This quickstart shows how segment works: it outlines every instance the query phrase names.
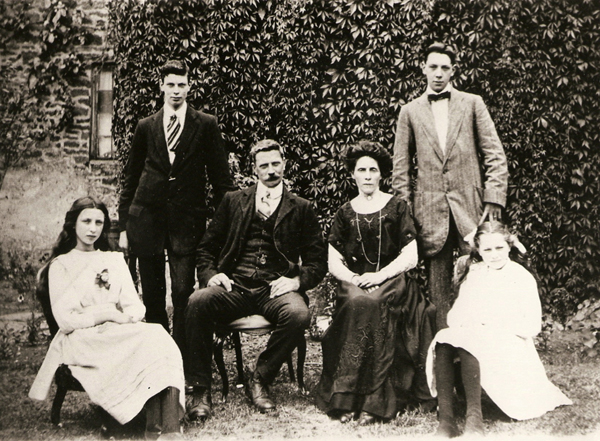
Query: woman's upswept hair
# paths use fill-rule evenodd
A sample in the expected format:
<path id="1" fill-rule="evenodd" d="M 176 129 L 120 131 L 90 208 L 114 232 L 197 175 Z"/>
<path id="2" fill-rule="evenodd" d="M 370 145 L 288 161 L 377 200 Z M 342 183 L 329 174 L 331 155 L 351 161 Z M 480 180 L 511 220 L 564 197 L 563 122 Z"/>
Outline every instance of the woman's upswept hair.
<path id="1" fill-rule="evenodd" d="M 105 251 L 110 249 L 108 238 L 108 234 L 110 229 L 110 220 L 108 210 L 105 204 L 97 198 L 90 196 L 86 196 L 76 200 L 66 214 L 63 228 L 56 241 L 52 249 L 50 256 L 45 264 L 38 273 L 37 279 L 36 295 L 42 305 L 46 319 L 52 336 L 58 331 L 58 327 L 51 311 L 50 307 L 48 277 L 49 267 L 53 260 L 60 255 L 65 254 L 74 249 L 77 244 L 77 239 L 75 229 L 76 223 L 79 216 L 84 209 L 93 208 L 101 210 L 104 215 L 104 222 L 103 229 L 100 236 L 94 244 L 95 248 Z"/>
<path id="2" fill-rule="evenodd" d="M 391 174 L 392 168 L 392 160 L 391 156 L 385 148 L 380 143 L 366 140 L 361 140 L 355 144 L 351 145 L 346 149 L 344 158 L 347 169 L 353 174 L 358 160 L 365 156 L 372 157 L 378 164 L 382 178 L 386 178 Z"/>

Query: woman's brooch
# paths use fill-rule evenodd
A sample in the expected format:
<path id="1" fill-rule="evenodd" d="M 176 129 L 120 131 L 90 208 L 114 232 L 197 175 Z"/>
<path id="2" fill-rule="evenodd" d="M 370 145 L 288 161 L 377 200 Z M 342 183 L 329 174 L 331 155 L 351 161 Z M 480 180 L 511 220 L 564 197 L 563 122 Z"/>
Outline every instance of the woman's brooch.
<path id="1" fill-rule="evenodd" d="M 101 288 L 105 287 L 108 291 L 110 288 L 109 277 L 109 273 L 108 269 L 105 269 L 96 275 L 96 284 Z"/>

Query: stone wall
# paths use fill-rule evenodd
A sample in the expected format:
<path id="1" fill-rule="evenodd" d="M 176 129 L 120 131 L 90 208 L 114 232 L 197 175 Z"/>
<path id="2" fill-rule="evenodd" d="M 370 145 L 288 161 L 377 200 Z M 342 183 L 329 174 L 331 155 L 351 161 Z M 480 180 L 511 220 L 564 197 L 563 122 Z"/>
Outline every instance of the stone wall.
<path id="1" fill-rule="evenodd" d="M 71 88 L 71 97 L 74 103 L 73 116 L 73 123 L 60 133 L 56 134 L 52 137 L 50 153 L 53 158 L 57 156 L 70 158 L 77 164 L 88 165 L 89 158 L 91 115 L 92 66 L 111 61 L 111 51 L 106 41 L 108 21 L 107 0 L 77 0 L 77 13 L 81 20 L 81 27 L 90 34 L 90 41 L 75 48 L 76 54 L 82 56 L 87 67 L 77 84 Z M 28 0 L 30 7 L 27 13 L 28 25 L 32 39 L 16 38 L 8 43 L 0 55 L 0 64 L 13 66 L 19 75 L 10 79 L 10 81 L 26 82 L 31 62 L 41 52 L 39 37 L 44 28 L 44 11 L 51 3 L 47 0 Z M 25 3 L 20 0 L 3 0 L 8 4 Z M 48 105 L 49 112 L 54 111 L 51 101 Z M 41 150 L 39 154 L 46 155 L 49 150 Z M 45 149 L 46 145 L 39 147 Z"/>
<path id="2" fill-rule="evenodd" d="M 43 142 L 33 145 L 28 152 L 26 160 L 9 169 L 0 192 L 0 242 L 15 240 L 29 244 L 35 248 L 45 248 L 51 245 L 60 230 L 65 211 L 75 198 L 88 194 L 100 196 L 109 205 L 111 216 L 116 217 L 117 177 L 119 166 L 117 160 L 90 160 L 93 69 L 101 63 L 110 62 L 111 52 L 106 42 L 108 21 L 107 0 L 76 0 L 76 7 L 71 9 L 80 20 L 79 25 L 88 32 L 90 37 L 87 42 L 74 48 L 75 53 L 82 56 L 86 69 L 69 91 L 73 104 L 72 122 L 58 133 L 54 133 Z M 41 53 L 41 34 L 44 29 L 45 12 L 51 4 L 51 0 L 0 0 L 1 5 L 20 8 L 23 12 L 22 21 L 28 25 L 27 36 L 20 35 L 7 41 L 0 51 L 0 65 L 12 67 L 15 74 L 1 80 L 22 84 L 26 88 L 33 60 Z M 50 96 L 44 108 L 51 115 L 60 105 Z"/>

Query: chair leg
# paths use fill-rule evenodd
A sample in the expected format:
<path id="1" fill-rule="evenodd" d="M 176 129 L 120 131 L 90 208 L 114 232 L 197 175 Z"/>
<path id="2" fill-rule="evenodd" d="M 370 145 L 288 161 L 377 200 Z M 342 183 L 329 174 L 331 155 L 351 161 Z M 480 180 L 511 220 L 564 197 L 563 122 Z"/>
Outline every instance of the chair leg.
<path id="1" fill-rule="evenodd" d="M 219 339 L 218 343 L 215 343 L 213 348 L 214 358 L 216 364 L 220 375 L 222 380 L 222 401 L 226 402 L 228 396 L 229 390 L 229 385 L 228 376 L 224 361 L 223 352 L 223 345 L 224 339 Z"/>
<path id="2" fill-rule="evenodd" d="M 306 356 L 307 348 L 307 344 L 304 335 L 300 339 L 298 344 L 297 367 L 297 371 L 298 385 L 301 392 L 303 393 L 305 392 L 304 375 L 304 367 Z"/>
<path id="3" fill-rule="evenodd" d="M 68 389 L 64 386 L 57 386 L 57 391 L 54 398 L 51 410 L 51 421 L 54 425 L 61 426 L 60 419 L 60 415 L 63 402 L 65 398 Z"/>
<path id="4" fill-rule="evenodd" d="M 244 372 L 243 357 L 241 347 L 240 334 L 235 330 L 232 334 L 234 345 L 236 357 L 236 364 L 238 376 L 237 385 L 235 385 L 239 388 L 243 388 L 245 380 L 244 377 Z"/>

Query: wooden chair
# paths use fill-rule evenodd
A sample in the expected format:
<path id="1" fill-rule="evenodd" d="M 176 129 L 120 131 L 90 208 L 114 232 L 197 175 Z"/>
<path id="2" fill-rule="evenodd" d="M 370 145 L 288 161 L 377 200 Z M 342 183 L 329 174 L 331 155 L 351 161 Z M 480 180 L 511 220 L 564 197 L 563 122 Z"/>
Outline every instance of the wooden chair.
<path id="1" fill-rule="evenodd" d="M 63 364 L 59 366 L 55 374 L 55 381 L 57 388 L 53 401 L 51 411 L 51 422 L 55 425 L 60 426 L 60 415 L 62 406 L 65 398 L 68 391 L 85 391 L 77 379 L 74 378 L 68 366 Z M 49 265 L 45 265 L 38 273 L 37 276 L 35 294 L 42 307 L 43 313 L 47 323 L 51 337 L 52 339 L 60 329 L 53 315 L 49 293 L 48 276 Z M 133 280 L 137 281 L 136 266 L 136 260 L 134 256 L 128 260 L 128 264 Z M 106 424 L 112 424 L 113 422 L 110 416 L 102 409 L 102 418 L 105 424 L 102 429 L 103 434 L 106 430 Z"/>
<path id="2" fill-rule="evenodd" d="M 55 425 L 60 426 L 60 412 L 65 398 L 68 391 L 85 391 L 78 380 L 73 377 L 68 366 L 63 364 L 59 366 L 54 377 L 57 389 L 52 403 L 51 414 L 51 422 Z M 36 291 L 36 296 L 42 307 L 43 313 L 47 323 L 51 337 L 53 339 L 59 329 L 59 327 L 52 312 L 48 286 L 48 267 L 45 267 L 38 273 Z"/>
<path id="3" fill-rule="evenodd" d="M 261 315 L 252 315 L 235 320 L 227 325 L 219 326 L 215 332 L 214 357 L 223 385 L 222 394 L 222 398 L 225 403 L 229 392 L 229 385 L 228 376 L 223 357 L 223 347 L 226 336 L 231 335 L 233 340 L 236 357 L 237 379 L 236 387 L 240 388 L 244 387 L 245 382 L 244 373 L 244 367 L 241 346 L 240 333 L 245 333 L 255 335 L 261 335 L 269 333 L 275 329 L 275 325 Z M 293 366 L 292 355 L 289 356 L 287 363 L 291 382 L 295 382 L 297 377 L 298 385 L 301 392 L 305 393 L 304 376 L 304 364 L 306 357 L 307 344 L 303 333 L 297 344 L 297 376 L 295 375 Z"/>

